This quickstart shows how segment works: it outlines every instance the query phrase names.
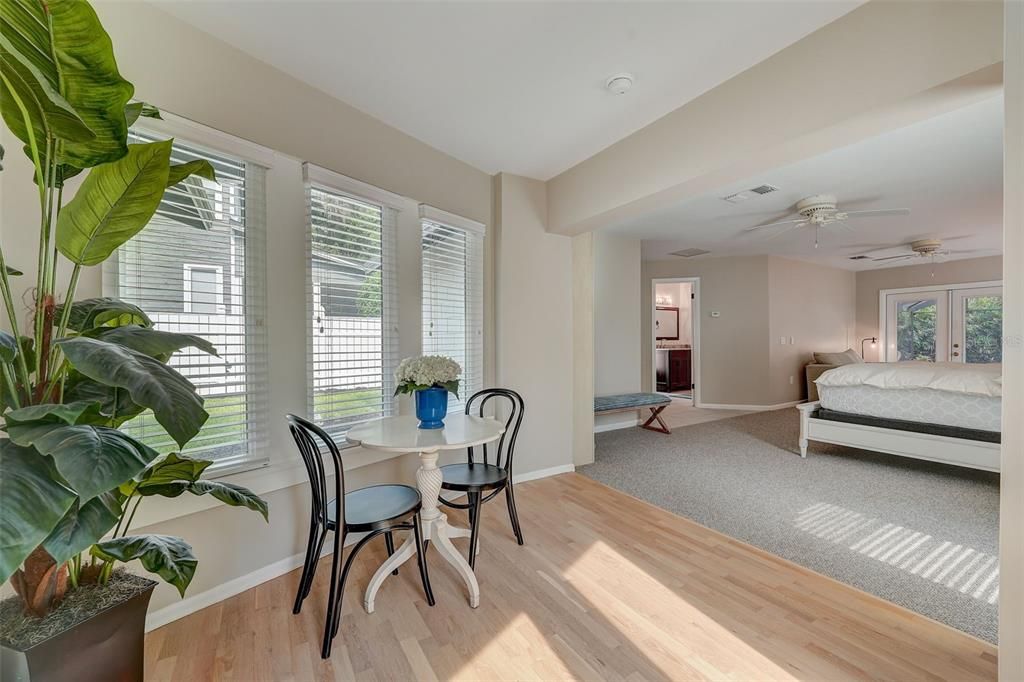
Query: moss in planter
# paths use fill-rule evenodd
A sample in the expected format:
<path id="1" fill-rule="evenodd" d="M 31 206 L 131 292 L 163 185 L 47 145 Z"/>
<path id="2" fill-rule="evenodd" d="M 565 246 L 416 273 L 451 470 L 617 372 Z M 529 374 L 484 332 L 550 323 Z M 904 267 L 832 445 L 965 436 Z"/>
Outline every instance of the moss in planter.
<path id="1" fill-rule="evenodd" d="M 58 607 L 42 619 L 24 615 L 22 600 L 16 596 L 0 601 L 0 644 L 11 649 L 23 651 L 141 593 L 153 586 L 154 581 L 135 575 L 122 568 L 114 571 L 106 585 L 86 585 L 68 592 Z"/>

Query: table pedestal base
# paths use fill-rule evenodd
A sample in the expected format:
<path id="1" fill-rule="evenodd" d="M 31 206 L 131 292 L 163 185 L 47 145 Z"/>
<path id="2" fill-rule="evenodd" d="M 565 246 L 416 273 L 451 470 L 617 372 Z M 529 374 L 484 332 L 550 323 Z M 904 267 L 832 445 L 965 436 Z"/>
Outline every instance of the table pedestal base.
<path id="1" fill-rule="evenodd" d="M 436 467 L 438 452 L 420 453 L 421 467 L 416 473 L 417 485 L 421 495 L 422 507 L 420 513 L 421 525 L 424 541 L 430 540 L 441 556 L 454 567 L 468 587 L 470 606 L 476 609 L 479 605 L 480 595 L 479 586 L 472 568 L 451 541 L 452 537 L 469 537 L 470 530 L 447 525 L 447 517 L 438 509 L 438 499 L 443 478 L 442 472 Z M 364 607 L 367 613 L 373 613 L 375 596 L 382 583 L 392 572 L 416 554 L 414 536 L 410 534 L 396 552 L 381 565 L 371 579 L 364 596 Z"/>

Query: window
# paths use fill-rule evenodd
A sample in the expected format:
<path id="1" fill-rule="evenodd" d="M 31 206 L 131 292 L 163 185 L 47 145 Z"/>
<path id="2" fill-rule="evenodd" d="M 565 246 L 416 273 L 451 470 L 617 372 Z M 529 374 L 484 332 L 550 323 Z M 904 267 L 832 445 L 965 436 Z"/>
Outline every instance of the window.
<path id="1" fill-rule="evenodd" d="M 143 307 L 158 329 L 200 335 L 218 348 L 219 358 L 188 347 L 175 354 L 169 363 L 197 386 L 210 417 L 197 436 L 183 450 L 189 455 L 214 460 L 219 470 L 235 469 L 266 461 L 266 348 L 263 321 L 265 304 L 263 291 L 265 214 L 264 205 L 264 166 L 176 137 L 172 153 L 172 164 L 203 158 L 215 167 L 216 182 L 193 176 L 169 189 L 149 225 L 123 246 L 105 267 L 105 289 L 112 295 Z M 125 430 L 163 453 L 179 449 L 148 411 L 125 424 Z M 130 142 L 146 142 L 169 137 L 177 131 L 154 135 L 133 128 Z"/>
<path id="2" fill-rule="evenodd" d="M 396 279 L 394 248 L 398 209 L 389 194 L 306 163 L 309 236 L 308 267 L 309 299 L 309 415 L 341 443 L 343 434 L 355 423 L 393 413 L 394 374 L 398 345 Z"/>
<path id="3" fill-rule="evenodd" d="M 465 399 L 483 387 L 483 248 L 484 227 L 477 223 L 425 206 L 421 206 L 422 254 L 423 355 L 446 355 L 457 361 L 463 369 L 458 400 L 449 400 L 449 412 L 464 409 Z"/>
<path id="4" fill-rule="evenodd" d="M 999 283 L 983 283 L 932 287 L 923 287 L 906 290 L 884 290 L 880 292 L 883 315 L 881 323 L 886 339 L 885 361 L 917 361 L 983 363 L 1001 363 L 1002 329 L 1002 289 Z"/>
<path id="5" fill-rule="evenodd" d="M 210 266 L 190 264 L 183 264 L 183 286 L 184 312 L 189 313 L 215 314 L 224 312 L 223 301 L 222 266 Z"/>

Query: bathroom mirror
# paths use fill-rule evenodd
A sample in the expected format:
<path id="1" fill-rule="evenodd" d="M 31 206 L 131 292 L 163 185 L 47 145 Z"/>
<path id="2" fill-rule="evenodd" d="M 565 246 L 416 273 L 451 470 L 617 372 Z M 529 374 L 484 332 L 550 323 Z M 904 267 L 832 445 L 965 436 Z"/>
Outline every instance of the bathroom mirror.
<path id="1" fill-rule="evenodd" d="M 679 311 L 678 307 L 667 307 L 657 306 L 655 316 L 656 340 L 679 340 Z"/>

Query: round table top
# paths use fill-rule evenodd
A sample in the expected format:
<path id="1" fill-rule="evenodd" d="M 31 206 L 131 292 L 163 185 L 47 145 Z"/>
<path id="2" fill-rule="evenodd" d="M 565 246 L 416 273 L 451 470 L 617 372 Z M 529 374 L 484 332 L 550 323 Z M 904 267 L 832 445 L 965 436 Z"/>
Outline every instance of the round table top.
<path id="1" fill-rule="evenodd" d="M 490 442 L 499 438 L 504 431 L 504 426 L 494 419 L 462 414 L 451 414 L 444 418 L 444 427 L 439 429 L 418 429 L 419 420 L 413 416 L 387 417 L 361 424 L 349 430 L 346 437 L 349 442 L 371 449 L 390 452 L 409 452 L 428 453 L 442 450 L 459 449 Z"/>

